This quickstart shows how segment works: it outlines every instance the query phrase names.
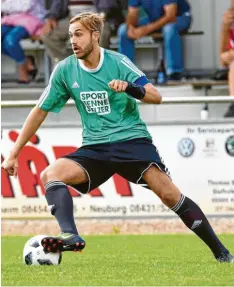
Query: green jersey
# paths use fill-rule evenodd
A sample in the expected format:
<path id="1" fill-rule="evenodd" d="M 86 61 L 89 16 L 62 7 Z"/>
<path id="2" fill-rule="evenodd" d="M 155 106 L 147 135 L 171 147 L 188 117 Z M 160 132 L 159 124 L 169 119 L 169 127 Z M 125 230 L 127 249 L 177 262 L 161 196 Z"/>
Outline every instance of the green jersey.
<path id="1" fill-rule="evenodd" d="M 49 83 L 39 100 L 38 105 L 43 111 L 50 111 L 58 113 L 66 103 L 69 98 L 73 99 L 80 114 L 83 128 L 83 145 L 87 145 L 121 141 L 144 137 L 152 139 L 144 123 L 140 118 L 138 107 L 136 100 L 128 95 L 124 92 L 116 92 L 109 88 L 108 83 L 114 79 L 118 79 L 124 81 L 134 82 L 144 75 L 131 61 L 122 54 L 101 48 L 101 52 L 99 65 L 94 69 L 89 69 L 83 65 L 82 61 L 78 59 L 73 55 L 58 63 L 51 75 Z"/>

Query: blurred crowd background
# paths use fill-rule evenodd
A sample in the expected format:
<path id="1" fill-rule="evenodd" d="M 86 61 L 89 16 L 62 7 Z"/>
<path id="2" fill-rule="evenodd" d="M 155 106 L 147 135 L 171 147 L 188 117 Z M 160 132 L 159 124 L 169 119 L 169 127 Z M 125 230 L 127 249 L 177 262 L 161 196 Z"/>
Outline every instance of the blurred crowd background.
<path id="1" fill-rule="evenodd" d="M 207 85 L 207 81 L 212 85 L 224 84 L 228 86 L 230 95 L 234 96 L 234 0 L 99 0 L 80 1 L 58 0 L 1 0 L 1 34 L 2 56 L 2 88 L 8 88 L 29 87 L 33 85 L 46 85 L 54 65 L 59 61 L 72 54 L 68 37 L 69 22 L 72 16 L 85 11 L 95 11 L 102 14 L 105 18 L 105 25 L 100 43 L 102 47 L 116 50 L 126 55 L 142 69 L 154 84 L 166 86 L 176 85 L 203 80 L 202 84 Z M 234 104 L 231 104 L 225 113 L 224 117 L 234 117 Z M 11 99 L 9 94 L 7 99 Z"/>

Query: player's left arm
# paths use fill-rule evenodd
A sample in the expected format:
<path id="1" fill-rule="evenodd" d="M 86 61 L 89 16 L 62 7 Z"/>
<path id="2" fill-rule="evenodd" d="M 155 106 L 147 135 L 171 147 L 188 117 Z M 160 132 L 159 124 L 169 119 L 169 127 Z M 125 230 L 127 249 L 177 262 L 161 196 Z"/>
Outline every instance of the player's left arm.
<path id="1" fill-rule="evenodd" d="M 145 103 L 158 104 L 160 104 L 162 102 L 162 98 L 160 94 L 156 88 L 150 83 L 148 83 L 145 85 L 144 86 L 146 92 L 145 95 L 141 101 Z"/>
<path id="2" fill-rule="evenodd" d="M 119 72 L 119 79 L 114 79 L 107 85 L 116 92 L 125 92 L 130 96 L 143 102 L 153 104 L 161 104 L 161 95 L 157 90 L 149 81 L 144 73 L 127 57 L 122 55 L 118 60 Z"/>
<path id="3" fill-rule="evenodd" d="M 160 104 L 162 100 L 160 93 L 157 90 L 154 86 L 150 83 L 149 82 L 143 85 L 138 84 L 137 82 L 135 83 L 119 80 L 113 80 L 108 84 L 110 88 L 116 92 L 125 92 L 129 95 L 136 99 L 140 100 L 145 103 L 156 104 Z"/>

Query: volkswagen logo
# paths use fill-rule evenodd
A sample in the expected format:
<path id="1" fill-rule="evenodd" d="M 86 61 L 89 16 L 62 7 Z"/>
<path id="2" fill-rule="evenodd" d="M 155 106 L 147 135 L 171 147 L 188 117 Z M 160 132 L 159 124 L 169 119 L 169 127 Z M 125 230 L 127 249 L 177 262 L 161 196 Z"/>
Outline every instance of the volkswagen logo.
<path id="1" fill-rule="evenodd" d="M 189 138 L 184 138 L 182 139 L 181 139 L 178 145 L 178 150 L 180 154 L 184 157 L 190 157 L 194 152 L 195 146 L 193 141 Z"/>
<path id="2" fill-rule="evenodd" d="M 234 135 L 230 136 L 229 136 L 226 141 L 225 146 L 227 152 L 230 156 L 234 156 Z"/>

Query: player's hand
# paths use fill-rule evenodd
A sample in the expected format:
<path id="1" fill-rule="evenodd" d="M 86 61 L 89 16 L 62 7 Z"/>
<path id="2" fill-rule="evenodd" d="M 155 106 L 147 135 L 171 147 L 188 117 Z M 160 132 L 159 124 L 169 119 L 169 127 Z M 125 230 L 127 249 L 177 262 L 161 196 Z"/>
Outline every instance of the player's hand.
<path id="1" fill-rule="evenodd" d="M 134 40 L 136 40 L 146 35 L 145 31 L 145 27 L 144 26 L 136 27 L 135 27 L 131 25 L 129 25 L 127 35 L 128 33 L 128 37 Z"/>
<path id="2" fill-rule="evenodd" d="M 4 160 L 1 166 L 2 166 L 3 169 L 11 176 L 17 177 L 18 169 L 18 158 L 16 157 L 9 157 L 9 158 Z"/>
<path id="3" fill-rule="evenodd" d="M 55 29 L 57 25 L 57 21 L 54 19 L 50 19 L 50 23 L 52 30 Z"/>
<path id="4" fill-rule="evenodd" d="M 135 30 L 134 26 L 130 25 L 129 26 L 127 32 L 128 37 L 131 39 L 135 40 L 136 39 Z"/>
<path id="5" fill-rule="evenodd" d="M 113 80 L 110 82 L 108 84 L 109 87 L 116 92 L 124 92 L 126 89 L 128 85 L 128 83 L 124 81 L 113 79 L 115 80 Z"/>

